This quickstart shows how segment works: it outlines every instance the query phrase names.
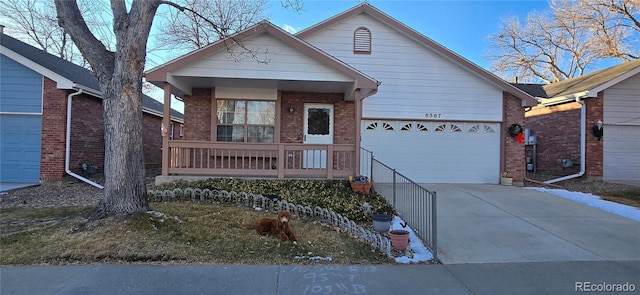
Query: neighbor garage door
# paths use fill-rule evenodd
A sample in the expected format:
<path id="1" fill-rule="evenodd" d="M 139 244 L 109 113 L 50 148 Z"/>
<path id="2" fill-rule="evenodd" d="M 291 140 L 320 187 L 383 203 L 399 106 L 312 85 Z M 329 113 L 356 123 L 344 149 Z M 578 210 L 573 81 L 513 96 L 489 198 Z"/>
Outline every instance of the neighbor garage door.
<path id="1" fill-rule="evenodd" d="M 425 121 L 414 122 L 398 121 L 378 121 L 364 120 L 362 128 L 362 147 L 372 151 L 376 159 L 391 167 L 416 182 L 429 183 L 498 183 L 499 178 L 500 140 L 498 123 L 456 122 L 449 123 Z"/>
<path id="2" fill-rule="evenodd" d="M 35 183 L 39 182 L 40 161 L 41 123 L 41 115 L 22 115 L 2 114 L 0 117 L 0 182 L 18 182 Z"/>
<path id="3" fill-rule="evenodd" d="M 640 126 L 631 126 L 609 125 L 605 124 L 603 142 L 604 149 L 603 168 L 603 180 L 636 181 L 640 180 Z"/>

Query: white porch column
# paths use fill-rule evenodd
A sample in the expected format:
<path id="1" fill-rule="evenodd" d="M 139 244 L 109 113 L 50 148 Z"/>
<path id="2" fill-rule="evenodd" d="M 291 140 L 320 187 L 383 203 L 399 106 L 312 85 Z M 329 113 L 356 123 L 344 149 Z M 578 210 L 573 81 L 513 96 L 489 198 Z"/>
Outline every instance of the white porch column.
<path id="1" fill-rule="evenodd" d="M 162 176 L 168 176 L 169 160 L 169 135 L 170 133 L 168 129 L 171 127 L 171 85 L 167 82 L 165 82 L 164 85 L 163 117 L 161 129 L 162 135 Z"/>

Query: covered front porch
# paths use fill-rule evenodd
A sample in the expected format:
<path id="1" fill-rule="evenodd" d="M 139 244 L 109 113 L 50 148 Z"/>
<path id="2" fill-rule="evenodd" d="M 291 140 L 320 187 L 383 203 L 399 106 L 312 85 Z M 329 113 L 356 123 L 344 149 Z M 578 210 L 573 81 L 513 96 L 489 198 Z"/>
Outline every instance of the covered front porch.
<path id="1" fill-rule="evenodd" d="M 171 95 L 181 98 L 185 105 L 184 140 L 170 140 L 168 135 L 163 136 L 162 178 L 185 176 L 304 178 L 340 178 L 359 174 L 360 132 L 363 99 L 377 92 L 378 82 L 269 23 L 262 23 L 235 36 L 233 42 L 242 42 L 242 48 L 259 48 L 260 60 L 233 61 L 228 53 L 239 46 L 221 41 L 146 72 L 146 80 L 164 89 L 165 127 L 169 124 L 166 114 L 171 108 Z"/>

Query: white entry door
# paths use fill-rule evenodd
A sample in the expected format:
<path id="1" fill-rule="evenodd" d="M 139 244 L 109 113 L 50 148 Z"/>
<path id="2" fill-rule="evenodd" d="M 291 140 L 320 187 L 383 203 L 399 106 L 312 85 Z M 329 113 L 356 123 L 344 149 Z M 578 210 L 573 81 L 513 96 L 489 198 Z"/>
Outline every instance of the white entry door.
<path id="1" fill-rule="evenodd" d="M 329 104 L 304 104 L 304 137 L 303 142 L 306 144 L 333 144 L 334 117 L 333 110 L 334 112 L 333 105 Z M 305 150 L 303 158 L 303 168 L 320 169 L 326 169 L 327 155 L 326 150 L 312 149 L 310 150 Z"/>

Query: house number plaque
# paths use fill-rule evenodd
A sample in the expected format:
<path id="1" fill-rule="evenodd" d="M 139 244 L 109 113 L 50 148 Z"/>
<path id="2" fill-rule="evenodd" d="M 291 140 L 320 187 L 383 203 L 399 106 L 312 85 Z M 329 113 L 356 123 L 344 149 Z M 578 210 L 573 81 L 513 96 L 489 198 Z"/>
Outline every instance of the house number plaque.
<path id="1" fill-rule="evenodd" d="M 429 118 L 431 119 L 435 118 L 439 118 L 441 117 L 441 113 L 426 113 L 425 116 L 425 118 Z"/>

